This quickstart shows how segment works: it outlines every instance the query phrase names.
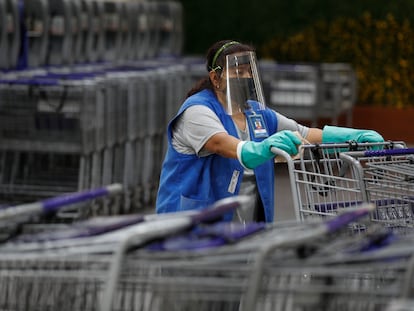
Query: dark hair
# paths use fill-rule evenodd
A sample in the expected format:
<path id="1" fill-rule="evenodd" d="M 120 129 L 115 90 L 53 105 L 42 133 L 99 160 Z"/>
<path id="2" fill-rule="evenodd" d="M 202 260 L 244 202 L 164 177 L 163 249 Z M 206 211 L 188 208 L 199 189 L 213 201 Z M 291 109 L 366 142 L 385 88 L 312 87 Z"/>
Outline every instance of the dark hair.
<path id="1" fill-rule="evenodd" d="M 252 46 L 245 44 L 232 40 L 222 40 L 215 43 L 207 50 L 206 59 L 206 66 L 207 72 L 214 70 L 220 74 L 225 65 L 225 59 L 226 55 L 232 54 L 237 52 L 250 51 L 254 51 L 254 48 Z M 188 97 L 204 89 L 209 89 L 213 90 L 214 88 L 212 84 L 208 75 L 204 78 L 203 78 L 197 82 L 187 94 L 187 98 Z"/>

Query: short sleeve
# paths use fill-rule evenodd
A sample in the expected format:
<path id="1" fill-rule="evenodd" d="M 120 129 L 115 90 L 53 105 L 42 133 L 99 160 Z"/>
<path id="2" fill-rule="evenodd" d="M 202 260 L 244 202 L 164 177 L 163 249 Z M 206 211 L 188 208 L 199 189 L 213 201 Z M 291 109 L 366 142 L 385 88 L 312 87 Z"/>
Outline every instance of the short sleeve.
<path id="1" fill-rule="evenodd" d="M 300 124 L 296 121 L 285 116 L 275 111 L 273 112 L 277 115 L 278 123 L 278 131 L 286 130 L 297 131 L 301 134 L 302 137 L 307 137 L 308 131 L 309 131 L 309 127 Z"/>
<path id="2" fill-rule="evenodd" d="M 200 156 L 204 156 L 210 154 L 202 151 L 202 149 L 206 142 L 214 135 L 221 132 L 227 132 L 217 115 L 209 108 L 203 105 L 193 105 L 186 109 L 177 120 L 174 125 L 172 132 L 172 144 L 176 151 L 185 154 L 197 154 Z"/>

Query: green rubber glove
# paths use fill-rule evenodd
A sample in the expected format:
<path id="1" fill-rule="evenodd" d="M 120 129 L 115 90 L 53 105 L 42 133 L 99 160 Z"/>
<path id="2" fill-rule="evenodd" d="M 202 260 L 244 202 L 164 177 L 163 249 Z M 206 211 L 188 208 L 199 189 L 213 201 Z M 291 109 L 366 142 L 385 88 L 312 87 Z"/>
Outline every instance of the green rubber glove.
<path id="1" fill-rule="evenodd" d="M 243 141 L 238 144 L 237 149 L 237 155 L 240 162 L 243 166 L 248 168 L 253 169 L 267 161 L 275 156 L 271 150 L 271 147 L 276 147 L 281 149 L 285 151 L 291 155 L 296 155 L 298 152 L 297 145 L 301 145 L 301 139 L 291 131 L 286 130 L 275 133 L 261 142 Z"/>
<path id="2" fill-rule="evenodd" d="M 322 134 L 322 143 L 341 143 L 349 141 L 355 141 L 360 143 L 367 142 L 369 143 L 382 142 L 385 140 L 383 138 L 380 134 L 373 130 L 369 130 L 357 129 L 343 127 L 329 126 L 324 126 Z"/>

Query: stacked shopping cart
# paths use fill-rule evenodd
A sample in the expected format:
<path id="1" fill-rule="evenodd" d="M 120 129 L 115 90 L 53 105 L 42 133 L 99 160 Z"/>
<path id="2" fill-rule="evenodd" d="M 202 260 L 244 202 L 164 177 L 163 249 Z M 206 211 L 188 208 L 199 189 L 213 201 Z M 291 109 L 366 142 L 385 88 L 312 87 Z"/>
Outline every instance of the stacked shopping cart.
<path id="1" fill-rule="evenodd" d="M 98 0 L 4 0 L 0 5 L 1 26 L 0 31 L 0 51 L 3 56 L 0 62 L 0 69 L 22 69 L 49 66 L 67 66 L 100 62 L 117 62 L 127 60 L 147 59 L 163 56 L 180 56 L 183 40 L 182 13 L 182 5 L 176 1 Z"/>
<path id="2" fill-rule="evenodd" d="M 243 206 L 245 197 L 234 197 L 217 203 L 206 210 L 162 215 L 99 217 L 77 222 L 70 225 L 38 228 L 35 232 L 29 223 L 25 223 L 20 234 L 9 237 L 0 247 L 0 307 L 7 310 L 145 310 L 379 310 L 398 306 L 393 301 L 408 301 L 412 296 L 412 269 L 413 261 L 412 234 L 400 236 L 390 231 L 374 230 L 369 234 L 349 235 L 348 225 L 364 218 L 375 208 L 373 204 L 363 205 L 323 220 L 269 224 L 256 223 L 238 224 L 220 222 L 221 216 Z M 14 223 L 16 213 L 8 211 L 9 224 Z M 46 204 L 39 209 L 32 209 L 30 214 L 44 212 Z M 101 195 L 111 195 L 107 190 L 97 192 Z M 112 191 L 117 192 L 117 186 L 112 186 Z M 21 205 L 16 211 L 26 210 Z M 53 211 L 60 210 L 55 204 Z M 6 214 L 0 213 L 2 219 Z"/>
<path id="3" fill-rule="evenodd" d="M 294 206 L 297 219 L 321 218 L 336 214 L 345 209 L 354 207 L 365 202 L 376 204 L 376 209 L 371 216 L 371 223 L 379 223 L 389 227 L 412 228 L 413 222 L 414 185 L 413 180 L 414 150 L 405 146 L 404 142 L 364 143 L 349 142 L 350 143 L 310 145 L 304 145 L 300 147 L 300 158 L 294 161 L 280 150 L 275 150 L 276 153 L 282 154 L 288 164 Z"/>
<path id="4" fill-rule="evenodd" d="M 362 191 L 366 193 L 366 200 L 375 203 L 377 208 L 371 219 L 375 222 L 400 226 L 413 227 L 414 197 L 414 148 L 401 149 L 381 150 L 345 152 L 341 154 L 342 160 L 352 166 L 361 186 Z"/>
<path id="5" fill-rule="evenodd" d="M 133 205 L 133 209 L 138 209 L 154 200 L 160 169 L 165 147 L 165 126 L 184 97 L 184 90 L 187 86 L 187 64 L 183 61 L 157 60 L 149 60 L 126 64 L 122 66 L 108 65 L 90 66 L 88 70 L 34 70 L 4 75 L 0 83 L 0 156 L 1 160 L 0 201 L 8 203 L 25 202 L 114 183 L 121 183 L 125 185 L 125 206 Z"/>
<path id="6" fill-rule="evenodd" d="M 125 185 L 122 203 L 107 203 L 102 212 L 104 215 L 130 212 L 151 204 L 154 200 L 160 168 L 165 146 L 165 126 L 184 98 L 191 74 L 187 74 L 190 63 L 181 58 L 182 39 L 182 5 L 175 1 L 97 0 L 5 0 L 0 5 L 0 51 L 3 56 L 0 65 L 0 204 L 9 205 L 45 199 L 52 196 L 118 183 Z"/>
<path id="7" fill-rule="evenodd" d="M 320 120 L 329 119 L 331 124 L 338 124 L 339 118 L 344 115 L 346 116 L 346 122 L 348 126 L 352 126 L 352 110 L 356 102 L 357 90 L 357 80 L 355 71 L 350 64 L 344 63 L 280 63 L 272 61 L 262 61 L 260 65 L 262 74 L 262 80 L 264 91 L 266 97 L 267 105 L 279 112 L 296 120 L 308 121 L 313 127 L 317 127 Z"/>

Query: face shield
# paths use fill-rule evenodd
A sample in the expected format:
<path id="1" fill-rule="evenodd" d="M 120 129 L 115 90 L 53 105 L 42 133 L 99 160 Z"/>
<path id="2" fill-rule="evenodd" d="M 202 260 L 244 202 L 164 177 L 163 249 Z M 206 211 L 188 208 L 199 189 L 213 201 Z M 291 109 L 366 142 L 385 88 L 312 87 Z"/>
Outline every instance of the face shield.
<path id="1" fill-rule="evenodd" d="M 254 110 L 263 110 L 266 108 L 258 69 L 256 57 L 254 52 L 241 52 L 226 56 L 225 78 L 226 80 L 226 107 L 227 113 L 231 115 L 233 114 L 242 113 L 248 109 L 252 109 L 254 104 Z"/>

